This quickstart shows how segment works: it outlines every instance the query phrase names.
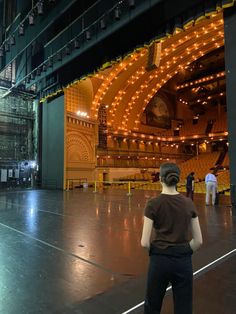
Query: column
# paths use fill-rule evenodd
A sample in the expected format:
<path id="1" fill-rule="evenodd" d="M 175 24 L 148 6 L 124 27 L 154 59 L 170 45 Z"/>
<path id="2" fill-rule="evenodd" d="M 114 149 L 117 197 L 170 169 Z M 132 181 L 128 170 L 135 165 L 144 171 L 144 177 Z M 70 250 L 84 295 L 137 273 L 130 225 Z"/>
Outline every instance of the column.
<path id="1" fill-rule="evenodd" d="M 236 206 L 236 125 L 235 121 L 236 113 L 236 91 L 235 87 L 236 77 L 236 41 L 235 37 L 236 31 L 236 6 L 225 10 L 224 13 L 224 20 L 225 42 L 225 60 L 226 82 L 226 90 L 227 108 L 228 128 L 229 136 L 228 134 L 229 142 L 229 149 L 230 169 L 231 177 L 230 175 L 231 197 L 231 202 L 233 206 Z"/>

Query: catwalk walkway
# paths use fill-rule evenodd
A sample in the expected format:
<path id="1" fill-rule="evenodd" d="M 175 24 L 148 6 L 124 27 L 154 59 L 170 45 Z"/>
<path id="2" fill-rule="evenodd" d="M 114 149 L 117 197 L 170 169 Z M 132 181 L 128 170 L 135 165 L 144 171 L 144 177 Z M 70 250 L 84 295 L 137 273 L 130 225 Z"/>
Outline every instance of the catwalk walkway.
<path id="1" fill-rule="evenodd" d="M 21 314 L 54 313 L 103 314 L 142 313 L 142 303 L 144 296 L 146 274 L 148 259 L 147 253 L 140 246 L 143 210 L 147 198 L 157 194 L 153 191 L 134 191 L 131 197 L 126 196 L 125 191 L 113 190 L 101 191 L 95 194 L 90 189 L 77 189 L 69 192 L 37 190 L 17 191 L 0 191 L 0 314 Z M 195 275 L 194 286 L 194 314 L 236 314 L 236 214 L 229 204 L 229 198 L 222 195 L 219 206 L 204 206 L 204 195 L 196 195 L 195 200 L 198 209 L 205 244 L 193 257 Z M 172 298 L 168 294 L 164 303 L 163 314 L 172 313 Z M 130 310 L 138 304 L 137 308 Z"/>

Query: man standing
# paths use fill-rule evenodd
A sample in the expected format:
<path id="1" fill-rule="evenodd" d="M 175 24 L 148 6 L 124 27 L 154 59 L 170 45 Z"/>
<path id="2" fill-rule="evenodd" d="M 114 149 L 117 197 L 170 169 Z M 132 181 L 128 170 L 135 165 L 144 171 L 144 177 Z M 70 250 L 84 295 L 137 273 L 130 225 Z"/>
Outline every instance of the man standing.
<path id="1" fill-rule="evenodd" d="M 217 188 L 217 179 L 214 173 L 208 173 L 205 178 L 206 190 L 206 205 L 209 205 L 210 201 L 210 193 L 212 196 L 212 205 L 215 205 L 216 194 Z"/>
<path id="2" fill-rule="evenodd" d="M 191 198 L 193 201 L 194 187 L 194 174 L 196 173 L 192 172 L 187 176 L 186 181 L 186 196 Z"/>

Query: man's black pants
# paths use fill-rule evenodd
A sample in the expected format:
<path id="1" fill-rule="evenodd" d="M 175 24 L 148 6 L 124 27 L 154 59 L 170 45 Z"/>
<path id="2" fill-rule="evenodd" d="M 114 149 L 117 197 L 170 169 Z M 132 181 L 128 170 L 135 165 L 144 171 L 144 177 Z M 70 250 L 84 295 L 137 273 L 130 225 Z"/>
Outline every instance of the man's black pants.
<path id="1" fill-rule="evenodd" d="M 186 187 L 186 197 L 190 197 L 193 201 L 194 190 L 193 192 L 192 188 Z"/>
<path id="2" fill-rule="evenodd" d="M 170 256 L 162 255 L 151 255 L 148 273 L 147 284 L 147 288 L 144 309 L 144 314 L 158 314 L 161 312 L 162 302 L 168 285 L 170 282 L 172 286 L 174 305 L 174 314 L 192 314 L 192 289 L 193 277 L 191 255 L 187 255 L 179 257 Z"/>

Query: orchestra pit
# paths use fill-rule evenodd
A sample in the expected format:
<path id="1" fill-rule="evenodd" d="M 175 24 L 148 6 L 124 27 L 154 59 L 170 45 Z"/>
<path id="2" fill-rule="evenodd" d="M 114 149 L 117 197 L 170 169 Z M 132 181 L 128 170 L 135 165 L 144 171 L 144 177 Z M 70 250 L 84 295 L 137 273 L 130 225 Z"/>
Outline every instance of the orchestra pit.
<path id="1" fill-rule="evenodd" d="M 194 171 L 194 200 L 198 213 L 203 236 L 203 245 L 193 256 L 193 314 L 234 314 L 236 306 L 236 264 L 236 141 L 235 108 L 236 52 L 236 2 L 232 0 L 211 1 L 197 0 L 192 1 L 180 0 L 178 5 L 171 0 L 133 1 L 128 0 L 116 1 L 41 0 L 37 1 L 0 0 L 0 182 L 0 251 L 1 275 L 0 314 L 63 314 L 143 314 L 148 262 L 148 253 L 140 244 L 145 206 L 148 200 L 161 193 L 160 164 L 167 162 L 177 163 L 181 171 L 177 191 L 186 195 L 186 177 Z M 219 203 L 206 207 L 206 174 L 213 171 L 217 178 Z M 161 314 L 173 313 L 172 290 L 168 286 Z"/>

